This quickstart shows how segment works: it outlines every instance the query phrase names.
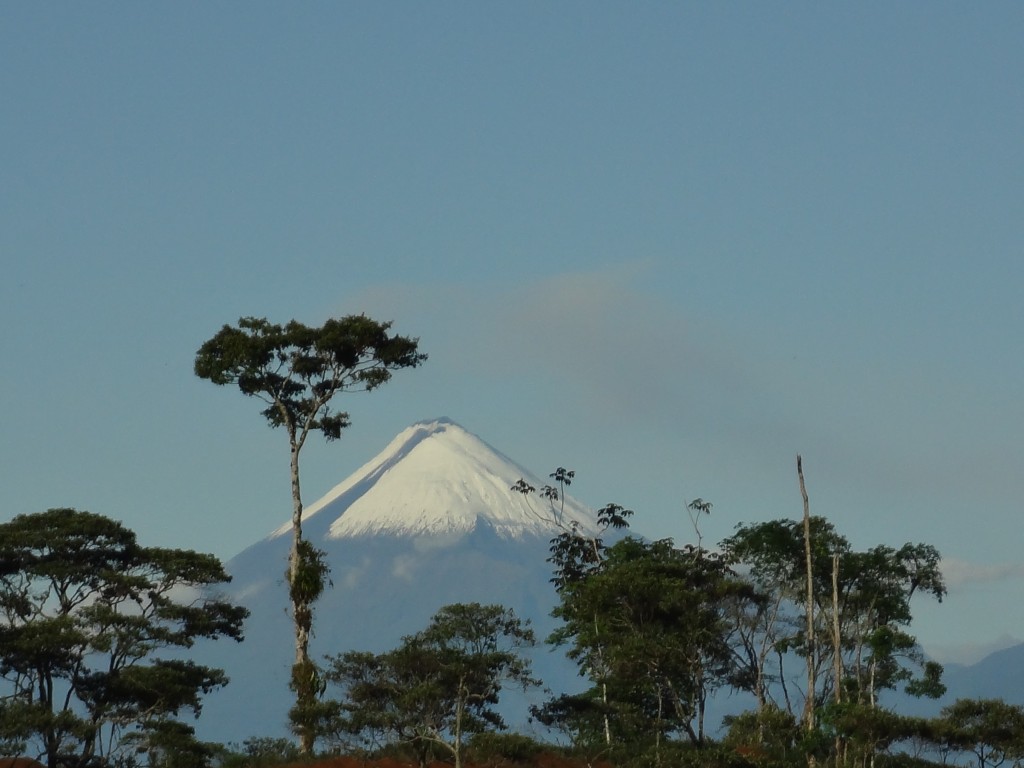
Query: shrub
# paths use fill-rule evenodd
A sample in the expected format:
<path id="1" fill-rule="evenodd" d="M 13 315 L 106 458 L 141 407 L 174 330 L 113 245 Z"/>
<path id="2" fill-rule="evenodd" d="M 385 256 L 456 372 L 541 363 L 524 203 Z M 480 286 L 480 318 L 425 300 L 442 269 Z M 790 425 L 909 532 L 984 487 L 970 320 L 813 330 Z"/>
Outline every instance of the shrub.
<path id="1" fill-rule="evenodd" d="M 297 745 L 292 741 L 286 738 L 252 737 L 243 742 L 241 747 L 232 743 L 228 752 L 221 761 L 222 768 L 266 768 L 296 762 L 299 758 L 299 751 Z"/>
<path id="2" fill-rule="evenodd" d="M 474 734 L 469 742 L 468 762 L 494 765 L 506 762 L 523 764 L 532 762 L 535 758 L 545 747 L 529 737 L 520 734 L 510 733 L 483 732 Z"/>

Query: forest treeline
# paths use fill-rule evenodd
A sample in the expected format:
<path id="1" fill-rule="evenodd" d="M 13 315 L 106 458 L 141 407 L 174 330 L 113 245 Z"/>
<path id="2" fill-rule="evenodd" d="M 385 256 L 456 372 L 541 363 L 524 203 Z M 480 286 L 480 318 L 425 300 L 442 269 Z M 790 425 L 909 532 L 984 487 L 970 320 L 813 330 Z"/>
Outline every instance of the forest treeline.
<path id="1" fill-rule="evenodd" d="M 690 505 L 696 544 L 629 536 L 630 510 L 611 504 L 596 513 L 603 533 L 591 537 L 569 527 L 552 540 L 549 559 L 560 627 L 548 638 L 535 638 L 527 620 L 501 605 L 459 604 L 440 607 L 428 626 L 382 654 L 351 650 L 323 659 L 312 720 L 319 755 L 475 765 L 604 764 L 608 765 L 855 766 L 973 763 L 981 768 L 1020 764 L 1024 756 L 1024 708 L 1001 701 L 958 700 L 933 718 L 909 717 L 885 705 L 893 691 L 933 697 L 943 694 L 941 666 L 927 659 L 910 633 L 912 600 L 945 595 L 937 550 L 927 544 L 879 545 L 860 552 L 821 516 L 743 525 L 712 549 L 703 545 L 699 524 L 712 505 L 698 499 Z M 162 652 L 189 648 L 200 637 L 241 641 L 246 610 L 210 596 L 227 575 L 215 557 L 144 546 L 120 523 L 86 512 L 61 508 L 0 524 L 0 671 L 5 685 L 0 702 L 0 744 L 5 754 L 34 757 L 51 767 L 239 768 L 299 759 L 298 744 L 257 734 L 239 747 L 197 741 L 188 716 L 200 716 L 202 695 L 228 682 L 221 672 Z M 542 641 L 563 649 L 589 685 L 581 692 L 553 692 L 529 714 L 552 731 L 549 743 L 505 731 L 499 704 L 509 687 L 540 688 L 524 651 Z M 729 690 L 750 693 L 754 707 L 719 724 L 705 722 L 709 698 Z M 555 519 L 572 474 L 560 469 L 540 492 L 522 482 L 517 489 L 538 499 L 537 510 Z"/>
<path id="2" fill-rule="evenodd" d="M 264 420 L 288 435 L 293 535 L 286 575 L 295 643 L 289 724 L 296 743 L 256 734 L 240 747 L 203 743 L 187 718 L 200 716 L 203 696 L 228 683 L 224 672 L 187 659 L 197 639 L 242 642 L 246 610 L 216 596 L 228 574 L 213 555 L 141 545 L 133 531 L 101 515 L 67 508 L 19 516 L 0 526 L 0 749 L 5 756 L 35 758 L 50 768 L 238 768 L 312 758 L 316 753 L 419 763 L 569 765 L 858 766 L 919 766 L 969 761 L 986 768 L 1024 762 L 1024 709 L 1002 701 L 959 700 L 932 719 L 909 717 L 885 706 L 891 692 L 934 697 L 943 693 L 942 668 L 925 657 L 910 631 L 913 599 L 946 594 L 937 551 L 927 543 L 856 550 L 828 519 L 811 515 L 798 458 L 804 518 L 744 525 L 714 548 L 704 546 L 699 524 L 712 505 L 699 499 L 689 504 L 695 542 L 649 541 L 629 535 L 630 510 L 612 503 L 597 512 L 598 536 L 564 525 L 561 506 L 575 473 L 560 467 L 541 490 L 521 480 L 514 486 L 560 529 L 549 551 L 559 628 L 548 638 L 536 638 L 527 621 L 502 605 L 441 605 L 429 625 L 382 654 L 350 649 L 321 661 L 309 655 L 315 602 L 329 585 L 325 556 L 304 537 L 299 457 L 312 432 L 334 441 L 349 424 L 348 414 L 330 408 L 337 392 L 375 390 L 396 371 L 423 363 L 417 339 L 390 334 L 390 324 L 353 314 L 312 327 L 293 321 L 281 326 L 252 316 L 222 329 L 197 350 L 195 375 L 260 401 Z M 528 714 L 553 735 L 545 745 L 507 732 L 498 704 L 508 687 L 539 688 L 524 650 L 541 641 L 562 649 L 588 683 L 582 692 L 554 692 Z M 706 722 L 709 698 L 731 690 L 752 694 L 754 709 L 728 719 L 723 731 Z"/>

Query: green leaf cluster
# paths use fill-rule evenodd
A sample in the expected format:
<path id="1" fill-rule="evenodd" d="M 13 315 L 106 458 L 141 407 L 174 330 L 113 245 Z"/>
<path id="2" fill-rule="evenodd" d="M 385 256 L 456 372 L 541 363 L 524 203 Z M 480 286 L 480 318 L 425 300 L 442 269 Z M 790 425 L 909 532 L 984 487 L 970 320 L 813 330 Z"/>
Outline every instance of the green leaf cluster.
<path id="1" fill-rule="evenodd" d="M 940 554 L 932 545 L 908 543 L 898 548 L 880 545 L 859 552 L 823 517 L 810 517 L 814 607 L 817 641 L 811 645 L 806 630 L 803 605 L 806 580 L 803 527 L 799 521 L 777 520 L 738 527 L 737 532 L 720 544 L 724 554 L 736 563 L 764 599 L 751 611 L 737 617 L 737 629 L 742 638 L 748 675 L 764 683 L 759 699 L 773 699 L 773 693 L 788 701 L 783 663 L 784 655 L 810 656 L 818 671 L 819 687 L 811 694 L 819 707 L 834 699 L 875 704 L 883 691 L 903 688 L 909 693 L 934 697 L 942 694 L 941 667 L 925 658 L 915 638 L 907 630 L 912 620 L 911 601 L 921 593 L 941 601 L 946 591 L 940 567 Z"/>
<path id="2" fill-rule="evenodd" d="M 66 508 L 17 517 L 0 528 L 0 679 L 6 690 L 0 709 L 0 739 L 21 741 L 51 765 L 108 760 L 127 735 L 141 742 L 158 731 L 169 732 L 171 721 L 187 710 L 198 716 L 203 695 L 228 682 L 221 671 L 176 658 L 159 658 L 159 651 L 190 648 L 197 639 L 227 637 L 240 641 L 246 610 L 211 596 L 206 588 L 229 580 L 217 558 L 193 552 L 141 546 L 132 532 L 119 523 L 96 514 Z"/>
<path id="3" fill-rule="evenodd" d="M 603 550 L 601 561 L 580 577 L 563 582 L 554 615 L 563 622 L 550 641 L 566 646 L 568 655 L 595 686 L 580 696 L 559 696 L 534 713 L 542 722 L 567 728 L 582 740 L 645 742 L 681 735 L 696 745 L 704 741 L 703 715 L 708 695 L 731 680 L 733 665 L 725 606 L 728 601 L 753 597 L 749 585 L 737 577 L 721 557 L 694 547 L 676 548 L 671 540 L 648 542 L 629 536 Z"/>
<path id="4" fill-rule="evenodd" d="M 346 412 L 332 412 L 329 403 L 337 391 L 373 390 L 389 380 L 395 369 L 419 366 L 427 357 L 418 351 L 418 340 L 388 333 L 392 323 L 375 321 L 362 314 L 328 319 L 321 327 L 311 327 L 293 320 L 284 325 L 274 324 L 263 318 L 242 317 L 236 326 L 226 325 L 198 349 L 194 365 L 195 374 L 218 385 L 235 384 L 243 394 L 263 400 L 267 406 L 262 413 L 272 427 L 284 426 L 290 433 L 320 431 L 329 440 L 337 439 L 350 420 Z"/>
<path id="5" fill-rule="evenodd" d="M 460 764 L 464 739 L 468 734 L 505 729 L 505 723 L 495 708 L 504 685 L 527 687 L 539 684 L 531 675 L 529 662 L 520 652 L 536 643 L 532 630 L 510 610 L 497 605 L 451 604 L 440 609 L 423 631 L 404 638 L 396 649 L 380 654 L 352 651 L 330 658 L 326 678 L 342 692 L 333 726 L 335 739 L 356 738 L 365 744 L 402 743 L 411 746 L 421 765 L 426 765 L 435 749 L 441 749 Z"/>

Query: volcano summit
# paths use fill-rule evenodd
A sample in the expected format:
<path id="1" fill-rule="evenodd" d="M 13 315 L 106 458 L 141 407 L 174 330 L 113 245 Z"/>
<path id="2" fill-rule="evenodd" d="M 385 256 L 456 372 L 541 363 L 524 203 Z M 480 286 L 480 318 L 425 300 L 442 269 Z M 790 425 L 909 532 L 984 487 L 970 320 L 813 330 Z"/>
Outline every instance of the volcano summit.
<path id="1" fill-rule="evenodd" d="M 326 540 L 382 535 L 404 537 L 463 536 L 485 525 L 503 540 L 542 536 L 547 539 L 559 532 L 559 523 L 566 526 L 575 523 L 587 532 L 593 529 L 593 514 L 570 498 L 561 506 L 540 509 L 536 500 L 510 489 L 520 478 L 539 488 L 543 484 L 528 471 L 447 418 L 416 423 L 399 434 L 386 449 L 305 511 L 303 520 L 307 531 L 316 526 Z M 291 536 L 291 522 L 284 524 L 273 536 Z"/>

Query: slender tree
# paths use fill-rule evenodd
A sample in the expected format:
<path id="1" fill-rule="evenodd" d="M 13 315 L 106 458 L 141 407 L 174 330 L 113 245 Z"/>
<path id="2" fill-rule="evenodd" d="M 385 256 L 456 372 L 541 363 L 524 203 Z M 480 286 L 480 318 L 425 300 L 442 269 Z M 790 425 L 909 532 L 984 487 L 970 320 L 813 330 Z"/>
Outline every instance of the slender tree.
<path id="1" fill-rule="evenodd" d="M 559 467 L 548 476 L 558 484 L 558 488 L 546 484 L 538 493 L 547 503 L 547 510 L 535 514 L 552 523 L 561 531 L 551 541 L 549 562 L 553 564 L 555 573 L 552 582 L 560 595 L 590 574 L 600 569 L 606 545 L 604 539 L 605 534 L 627 529 L 633 511 L 614 503 L 607 504 L 596 513 L 597 535 L 585 535 L 575 523 L 566 524 L 564 517 L 565 495 L 575 476 L 575 471 Z M 607 683 L 600 683 L 600 717 L 605 746 L 610 746 L 612 742 Z M 591 650 L 587 664 L 588 674 L 595 680 L 602 677 L 605 666 L 602 646 L 598 643 Z M 577 719 L 580 714 L 579 700 L 564 697 L 545 706 L 549 713 L 557 709 L 569 718 Z M 510 488 L 528 498 L 537 490 L 521 478 Z M 584 719 L 594 714 L 595 708 L 588 700 L 582 707 L 586 712 Z M 591 617 L 596 633 L 600 634 L 599 616 Z M 556 643 L 564 642 L 557 631 L 550 640 Z"/>
<path id="2" fill-rule="evenodd" d="M 807 663 L 807 695 L 804 712 L 804 725 L 808 731 L 813 731 L 815 707 L 814 697 L 816 672 L 814 662 L 816 647 L 814 606 L 814 580 L 809 501 L 804 478 L 801 455 L 797 455 L 797 468 L 799 487 L 803 503 L 803 520 L 806 574 L 805 610 L 806 614 L 806 641 L 808 650 Z"/>
<path id="3" fill-rule="evenodd" d="M 303 538 L 299 455 L 311 432 L 321 432 L 328 441 L 337 439 L 350 422 L 347 412 L 331 410 L 331 400 L 341 391 L 371 391 L 389 380 L 394 370 L 419 366 L 427 357 L 418 351 L 418 339 L 389 334 L 390 323 L 375 321 L 361 314 L 328 320 L 322 327 L 309 327 L 293 320 L 284 326 L 253 317 L 240 318 L 237 327 L 227 325 L 200 347 L 195 358 L 195 375 L 219 385 L 235 384 L 245 396 L 254 397 L 266 404 L 262 414 L 272 427 L 283 427 L 289 439 L 293 535 L 287 573 L 295 638 L 295 657 L 290 684 L 297 698 L 290 717 L 303 754 L 311 753 L 315 739 L 316 703 L 321 684 L 318 670 L 308 653 L 313 620 L 313 605 L 323 591 L 328 569 L 320 551 Z"/>
<path id="4" fill-rule="evenodd" d="M 741 638 L 739 646 L 747 675 L 755 681 L 754 690 L 761 707 L 778 706 L 794 716 L 798 714 L 790 690 L 792 674 L 787 674 L 786 663 L 792 659 L 790 652 L 795 651 L 801 656 L 809 656 L 806 626 L 806 534 L 803 522 L 794 520 L 777 520 L 738 527 L 736 533 L 719 544 L 721 548 L 742 570 L 761 596 L 760 600 L 747 604 L 748 613 L 737 614 L 737 630 Z M 814 596 L 823 605 L 831 605 L 831 577 L 825 581 L 832 554 L 849 550 L 849 544 L 824 517 L 812 517 L 808 520 L 814 563 Z M 815 679 L 825 676 L 825 659 L 815 657 Z M 818 651 L 831 650 L 832 645 L 819 644 Z"/>

